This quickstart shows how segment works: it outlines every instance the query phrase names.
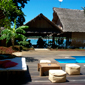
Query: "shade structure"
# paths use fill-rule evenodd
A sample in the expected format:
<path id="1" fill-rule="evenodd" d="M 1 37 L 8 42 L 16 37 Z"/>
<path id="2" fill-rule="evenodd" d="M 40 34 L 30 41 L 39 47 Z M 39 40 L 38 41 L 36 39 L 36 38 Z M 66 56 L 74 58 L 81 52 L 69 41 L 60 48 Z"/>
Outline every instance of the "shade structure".
<path id="1" fill-rule="evenodd" d="M 61 30 L 58 26 L 57 28 L 57 25 L 52 22 L 46 17 L 42 14 L 40 14 L 33 19 L 25 24 L 26 25 L 30 27 L 26 30 L 26 35 L 31 36 L 44 36 L 52 34 L 57 34 L 62 32 L 62 28 Z"/>

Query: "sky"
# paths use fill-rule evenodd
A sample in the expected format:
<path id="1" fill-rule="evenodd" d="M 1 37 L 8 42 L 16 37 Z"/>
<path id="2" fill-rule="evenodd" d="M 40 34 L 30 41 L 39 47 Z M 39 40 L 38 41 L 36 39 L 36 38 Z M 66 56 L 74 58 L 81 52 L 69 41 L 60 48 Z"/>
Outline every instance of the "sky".
<path id="1" fill-rule="evenodd" d="M 82 7 L 85 7 L 85 0 L 63 0 L 61 4 L 61 6 L 59 0 L 30 0 L 30 2 L 29 0 L 27 4 L 25 4 L 25 8 L 22 9 L 22 10 L 26 16 L 25 15 L 25 20 L 26 20 L 24 24 L 28 22 L 32 19 L 34 18 L 41 13 L 45 16 L 51 21 L 52 21 L 53 15 L 53 7 L 62 8 L 75 9 L 82 10 Z"/>

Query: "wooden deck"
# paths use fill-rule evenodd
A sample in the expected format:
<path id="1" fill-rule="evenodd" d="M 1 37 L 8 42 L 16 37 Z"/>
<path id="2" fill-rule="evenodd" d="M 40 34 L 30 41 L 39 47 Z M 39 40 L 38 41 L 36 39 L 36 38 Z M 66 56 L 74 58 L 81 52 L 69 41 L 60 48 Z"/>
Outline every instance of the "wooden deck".
<path id="1" fill-rule="evenodd" d="M 4 83 L 9 84 L 14 85 L 12 84 L 17 85 L 57 85 L 55 84 L 62 85 L 84 85 L 85 83 L 85 67 L 84 65 L 85 63 L 81 64 L 79 64 L 81 67 L 81 74 L 79 75 L 68 75 L 67 73 L 67 81 L 63 83 L 52 83 L 48 78 L 48 76 L 41 76 L 39 75 L 39 71 L 37 71 L 37 65 L 39 62 L 39 60 L 43 59 L 47 59 L 52 61 L 52 63 L 56 63 L 55 62 L 57 63 L 55 60 L 54 59 L 58 57 L 62 58 L 63 57 L 71 56 L 72 54 L 72 56 L 75 55 L 81 55 L 81 56 L 85 55 L 85 52 L 81 51 L 83 52 L 78 51 L 80 52 L 72 52 L 74 51 L 69 52 L 69 51 L 67 52 L 63 51 L 65 52 L 61 51 L 63 52 L 51 51 L 46 51 L 48 52 L 44 51 L 38 51 L 40 52 L 36 51 L 24 51 L 22 52 L 23 56 L 24 57 L 26 58 L 26 62 L 28 70 L 26 71 L 24 76 L 16 76 L 12 78 L 12 76 L 10 80 L 7 80 L 3 79 L 5 80 L 0 83 Z M 62 68 L 65 72 L 65 64 L 60 64 L 58 63 L 58 64 L 63 67 Z"/>

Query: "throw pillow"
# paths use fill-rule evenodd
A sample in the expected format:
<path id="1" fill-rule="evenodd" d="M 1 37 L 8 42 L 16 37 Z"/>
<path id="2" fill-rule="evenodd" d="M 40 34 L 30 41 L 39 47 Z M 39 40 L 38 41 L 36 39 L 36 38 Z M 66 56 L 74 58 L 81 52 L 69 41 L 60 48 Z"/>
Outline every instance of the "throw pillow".
<path id="1" fill-rule="evenodd" d="M 0 61 L 0 68 L 4 63 L 11 62 L 11 60 L 6 60 L 4 61 Z"/>
<path id="2" fill-rule="evenodd" d="M 6 68 L 13 67 L 19 64 L 14 62 L 10 61 L 12 62 L 7 62 L 2 65 L 2 68 Z"/>

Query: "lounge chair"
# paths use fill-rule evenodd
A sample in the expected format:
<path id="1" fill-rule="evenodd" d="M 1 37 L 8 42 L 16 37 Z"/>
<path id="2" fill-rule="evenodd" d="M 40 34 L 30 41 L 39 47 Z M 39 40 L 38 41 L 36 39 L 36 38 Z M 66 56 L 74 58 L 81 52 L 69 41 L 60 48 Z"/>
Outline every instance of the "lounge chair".
<path id="1" fill-rule="evenodd" d="M 24 72 L 27 71 L 26 61 L 25 61 L 25 58 L 22 57 L 16 57 L 12 59 L 4 59 L 4 60 L 0 60 L 0 61 L 11 60 L 12 62 L 15 62 L 18 63 L 16 66 L 13 67 L 8 67 L 8 68 L 0 68 L 0 75 L 1 73 L 6 72 L 7 73 L 7 78 L 9 78 L 9 75 L 11 71 L 11 74 L 17 73 L 16 74 L 20 72 Z M 18 72 L 16 73 L 16 72 Z"/>

